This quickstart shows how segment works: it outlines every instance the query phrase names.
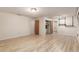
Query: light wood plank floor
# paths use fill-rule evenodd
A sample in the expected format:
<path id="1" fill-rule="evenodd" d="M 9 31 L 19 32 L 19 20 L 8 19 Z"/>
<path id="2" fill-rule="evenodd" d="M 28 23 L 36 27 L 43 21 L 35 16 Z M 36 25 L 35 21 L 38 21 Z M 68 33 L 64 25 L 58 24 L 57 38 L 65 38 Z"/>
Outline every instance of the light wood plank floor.
<path id="1" fill-rule="evenodd" d="M 78 52 L 79 50 L 79 45 L 78 40 L 74 37 L 69 36 L 57 35 L 53 35 L 39 36 L 31 35 L 33 36 L 28 36 L 11 39 L 5 40 L 0 41 L 0 51 L 3 52 L 15 52 L 13 51 L 17 52 L 15 51 L 20 52 L 65 52 L 63 51 L 68 52 Z"/>

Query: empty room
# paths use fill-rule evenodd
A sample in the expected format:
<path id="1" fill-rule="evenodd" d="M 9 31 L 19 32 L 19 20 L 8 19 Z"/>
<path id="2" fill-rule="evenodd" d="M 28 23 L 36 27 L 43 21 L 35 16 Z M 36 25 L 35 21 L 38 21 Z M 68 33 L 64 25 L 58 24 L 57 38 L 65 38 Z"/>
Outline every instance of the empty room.
<path id="1" fill-rule="evenodd" d="M 79 52 L 79 8 L 77 7 L 0 7 L 0 52 Z"/>

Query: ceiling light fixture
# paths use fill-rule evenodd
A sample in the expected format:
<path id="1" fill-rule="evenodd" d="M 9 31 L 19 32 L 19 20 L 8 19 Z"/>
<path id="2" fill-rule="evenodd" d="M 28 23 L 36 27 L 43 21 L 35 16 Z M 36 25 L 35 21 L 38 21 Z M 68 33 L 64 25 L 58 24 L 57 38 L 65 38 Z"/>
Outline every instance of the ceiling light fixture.
<path id="1" fill-rule="evenodd" d="M 30 8 L 30 10 L 29 11 L 33 13 L 35 13 L 39 11 L 38 8 Z"/>

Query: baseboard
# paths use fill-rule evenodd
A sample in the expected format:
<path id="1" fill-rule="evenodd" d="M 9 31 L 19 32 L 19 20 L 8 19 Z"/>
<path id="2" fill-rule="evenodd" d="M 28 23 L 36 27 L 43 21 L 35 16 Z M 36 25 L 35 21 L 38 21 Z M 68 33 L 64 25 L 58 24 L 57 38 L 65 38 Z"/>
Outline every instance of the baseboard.
<path id="1" fill-rule="evenodd" d="M 4 37 L 0 39 L 1 40 L 5 40 L 15 38 L 26 36 L 34 35 L 32 34 L 27 34 L 29 35 L 26 34 L 24 35 L 18 35 L 14 36 Z"/>

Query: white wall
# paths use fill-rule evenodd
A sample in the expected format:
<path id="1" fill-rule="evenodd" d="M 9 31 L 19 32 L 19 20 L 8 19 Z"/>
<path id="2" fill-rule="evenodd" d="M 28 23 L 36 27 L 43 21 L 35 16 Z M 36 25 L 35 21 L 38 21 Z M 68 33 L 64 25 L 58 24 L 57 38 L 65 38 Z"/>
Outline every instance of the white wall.
<path id="1" fill-rule="evenodd" d="M 34 33 L 34 20 L 33 19 L 29 17 L 21 16 L 15 14 L 7 13 L 1 13 L 0 11 L 0 40 L 11 38 L 22 36 L 30 35 Z"/>

